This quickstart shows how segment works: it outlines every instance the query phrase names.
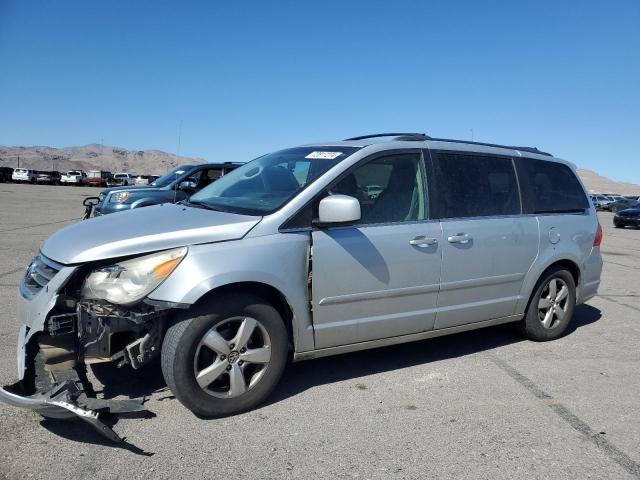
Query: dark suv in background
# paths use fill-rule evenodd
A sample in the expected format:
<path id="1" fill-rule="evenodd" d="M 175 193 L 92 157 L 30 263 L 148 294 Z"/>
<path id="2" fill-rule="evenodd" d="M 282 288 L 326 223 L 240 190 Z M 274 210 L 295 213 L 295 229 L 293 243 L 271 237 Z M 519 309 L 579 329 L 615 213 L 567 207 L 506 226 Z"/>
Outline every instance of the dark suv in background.
<path id="1" fill-rule="evenodd" d="M 222 176 L 241 165 L 236 163 L 228 162 L 224 163 L 211 163 L 180 166 L 147 185 L 132 185 L 124 187 L 115 187 L 102 190 L 99 195 L 98 202 L 94 208 L 94 216 L 102 215 L 137 208 L 164 203 L 174 203 L 186 199 Z"/>
<path id="2" fill-rule="evenodd" d="M 7 182 L 11 181 L 11 179 L 13 172 L 13 168 L 7 167 L 0 167 L 0 182 Z"/>
<path id="3" fill-rule="evenodd" d="M 61 176 L 60 172 L 54 171 L 38 171 L 36 178 L 36 183 L 43 184 L 58 185 L 60 184 Z"/>

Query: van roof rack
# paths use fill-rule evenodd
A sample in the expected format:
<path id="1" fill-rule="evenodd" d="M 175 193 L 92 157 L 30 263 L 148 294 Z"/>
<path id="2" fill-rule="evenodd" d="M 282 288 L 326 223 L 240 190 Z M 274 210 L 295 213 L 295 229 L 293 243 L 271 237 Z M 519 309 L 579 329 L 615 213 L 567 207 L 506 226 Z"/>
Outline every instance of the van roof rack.
<path id="1" fill-rule="evenodd" d="M 354 137 L 345 139 L 344 141 L 354 141 L 373 138 L 382 137 L 398 137 L 393 139 L 394 140 L 424 141 L 430 138 L 426 134 L 422 133 L 380 133 L 378 134 L 372 134 Z"/>
<path id="2" fill-rule="evenodd" d="M 513 146 L 471 141 L 453 139 L 439 138 L 434 138 L 422 133 L 381 133 L 377 134 L 372 134 L 354 137 L 345 139 L 344 141 L 355 141 L 373 138 L 384 137 L 394 137 L 392 141 L 423 141 L 427 140 L 449 142 L 454 143 L 467 144 L 505 148 L 543 155 L 548 156 L 553 156 L 552 154 L 542 151 L 535 147 Z"/>
<path id="3" fill-rule="evenodd" d="M 429 138 L 429 140 L 434 141 L 438 141 L 456 143 L 478 145 L 484 146 L 488 146 L 500 148 L 504 148 L 538 154 L 552 157 L 553 155 L 550 153 L 542 151 L 535 147 L 513 146 L 504 145 L 488 143 L 471 141 L 451 139 L 439 138 Z"/>

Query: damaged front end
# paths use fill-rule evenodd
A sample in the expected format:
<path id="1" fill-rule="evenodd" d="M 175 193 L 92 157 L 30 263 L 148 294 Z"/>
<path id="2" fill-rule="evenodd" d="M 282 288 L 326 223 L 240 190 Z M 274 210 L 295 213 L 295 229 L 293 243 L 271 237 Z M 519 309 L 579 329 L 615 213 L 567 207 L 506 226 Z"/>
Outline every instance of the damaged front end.
<path id="1" fill-rule="evenodd" d="M 85 279 L 92 273 L 88 267 L 69 267 L 58 264 L 40 254 L 34 259 L 21 283 L 19 303 L 19 315 L 23 321 L 18 340 L 18 383 L 0 388 L 0 400 L 14 406 L 30 409 L 50 418 L 79 418 L 93 426 L 103 435 L 113 441 L 120 441 L 120 437 L 98 417 L 102 413 L 120 414 L 146 411 L 141 400 L 98 399 L 86 374 L 86 366 L 98 363 L 112 362 L 118 367 L 129 366 L 136 370 L 146 365 L 159 354 L 167 317 L 176 305 L 142 299 L 129 306 L 117 305 L 103 299 L 83 297 Z"/>

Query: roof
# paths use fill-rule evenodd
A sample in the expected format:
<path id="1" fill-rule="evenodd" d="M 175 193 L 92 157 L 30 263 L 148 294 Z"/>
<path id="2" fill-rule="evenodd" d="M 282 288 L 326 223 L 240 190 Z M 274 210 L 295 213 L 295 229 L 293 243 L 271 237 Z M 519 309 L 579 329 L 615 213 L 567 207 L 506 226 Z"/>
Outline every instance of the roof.
<path id="1" fill-rule="evenodd" d="M 418 148 L 427 148 L 435 150 L 460 150 L 474 152 L 499 154 L 515 156 L 523 156 L 545 160 L 555 160 L 572 165 L 571 163 L 560 159 L 547 152 L 542 151 L 535 147 L 501 145 L 496 144 L 454 139 L 437 138 L 431 137 L 423 133 L 386 133 L 357 136 L 338 141 L 311 144 L 307 146 L 342 146 L 365 147 L 373 145 L 383 145 L 389 147 L 408 148 L 412 146 Z"/>

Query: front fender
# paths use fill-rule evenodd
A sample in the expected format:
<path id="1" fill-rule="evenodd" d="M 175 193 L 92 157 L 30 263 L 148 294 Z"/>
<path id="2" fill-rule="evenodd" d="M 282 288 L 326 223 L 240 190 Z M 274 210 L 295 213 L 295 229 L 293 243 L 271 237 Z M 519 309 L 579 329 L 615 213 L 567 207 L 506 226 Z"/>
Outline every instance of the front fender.
<path id="1" fill-rule="evenodd" d="M 165 282 L 149 295 L 149 299 L 186 304 L 192 304 L 209 292 L 220 287 L 243 282 L 252 282 L 264 284 L 274 288 L 282 294 L 292 309 L 294 341 L 297 351 L 313 349 L 313 332 L 308 300 L 308 257 L 310 241 L 308 233 L 295 233 L 279 234 L 247 238 L 240 240 L 190 246 L 188 255 Z"/>

